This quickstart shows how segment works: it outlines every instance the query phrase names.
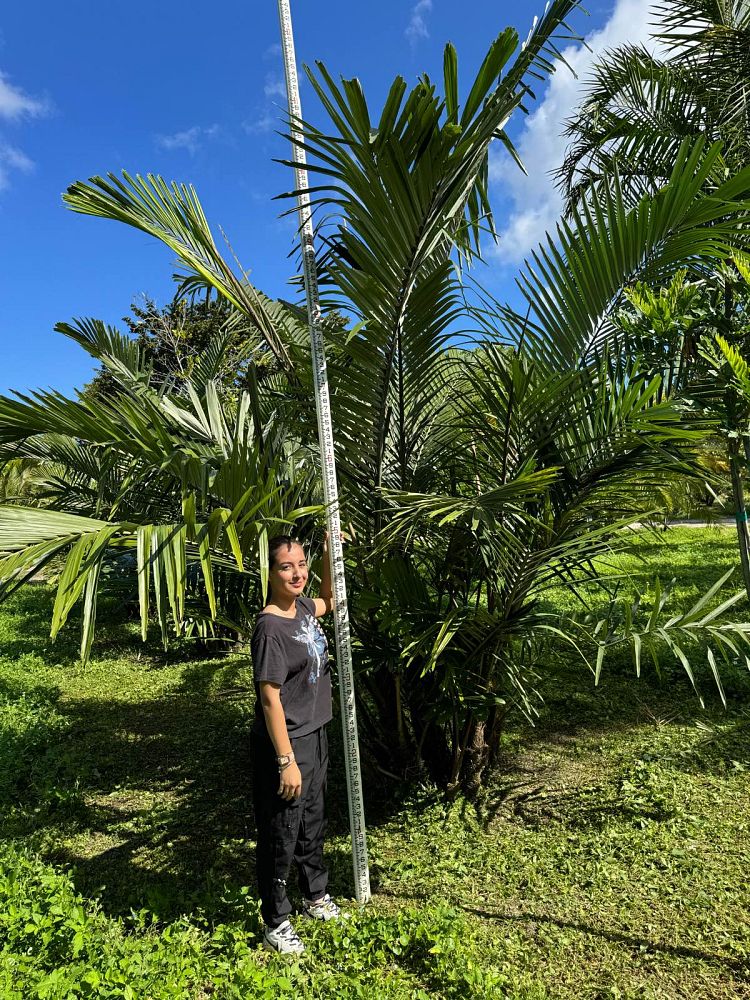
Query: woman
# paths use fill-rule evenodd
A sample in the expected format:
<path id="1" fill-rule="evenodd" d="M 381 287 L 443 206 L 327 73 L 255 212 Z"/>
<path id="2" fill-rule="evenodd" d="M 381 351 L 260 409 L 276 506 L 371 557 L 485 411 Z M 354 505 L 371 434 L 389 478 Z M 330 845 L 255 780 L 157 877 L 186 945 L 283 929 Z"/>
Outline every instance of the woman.
<path id="1" fill-rule="evenodd" d="M 256 714 L 253 730 L 254 792 L 257 833 L 257 877 L 264 923 L 264 945 L 281 953 L 302 953 L 305 947 L 288 919 L 292 909 L 287 894 L 287 877 L 293 860 L 296 864 L 305 913 L 319 920 L 337 919 L 341 912 L 327 892 L 328 874 L 322 858 L 325 823 L 324 800 L 328 757 L 326 727 L 332 716 L 331 680 L 326 638 L 317 620 L 333 608 L 327 536 L 324 540 L 320 598 L 302 597 L 309 573 L 303 547 L 291 536 L 279 536 L 269 541 L 269 604 L 259 613 L 251 644 L 256 692 Z"/>

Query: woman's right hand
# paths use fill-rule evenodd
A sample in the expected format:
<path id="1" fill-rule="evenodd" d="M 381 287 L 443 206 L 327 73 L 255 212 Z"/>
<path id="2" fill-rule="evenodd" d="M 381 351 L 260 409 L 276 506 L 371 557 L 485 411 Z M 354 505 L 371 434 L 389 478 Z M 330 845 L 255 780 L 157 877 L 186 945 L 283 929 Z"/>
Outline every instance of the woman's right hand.
<path id="1" fill-rule="evenodd" d="M 289 765 L 284 768 L 280 773 L 280 782 L 278 793 L 285 801 L 291 801 L 300 797 L 302 788 L 302 782 L 300 770 L 296 762 L 292 761 Z"/>

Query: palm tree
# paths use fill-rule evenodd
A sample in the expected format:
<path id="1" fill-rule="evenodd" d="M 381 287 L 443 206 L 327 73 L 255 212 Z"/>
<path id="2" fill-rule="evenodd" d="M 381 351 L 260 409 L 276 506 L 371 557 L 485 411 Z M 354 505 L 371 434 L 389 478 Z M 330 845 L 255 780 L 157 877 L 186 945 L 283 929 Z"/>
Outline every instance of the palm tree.
<path id="1" fill-rule="evenodd" d="M 613 175 L 587 209 L 561 230 L 559 247 L 542 248 L 520 281 L 529 303 L 529 317 L 501 309 L 486 318 L 491 336 L 534 356 L 535 367 L 546 364 L 549 420 L 518 466 L 496 452 L 482 469 L 480 432 L 451 406 L 450 388 L 485 382 L 489 369 L 475 367 L 464 380 L 460 355 L 446 349 L 457 305 L 450 250 L 471 251 L 468 238 L 474 231 L 454 205 L 441 165 L 450 162 L 453 129 L 468 143 L 472 136 L 452 90 L 454 75 L 447 50 L 444 107 L 437 100 L 431 82 L 410 96 L 424 131 L 398 116 L 398 91 L 391 90 L 380 120 L 371 116 L 362 92 L 353 80 L 338 88 L 326 74 L 310 77 L 336 128 L 332 136 L 306 124 L 306 147 L 320 176 L 316 208 L 344 217 L 330 236 L 320 268 L 362 324 L 349 364 L 337 380 L 339 398 L 346 401 L 342 460 L 351 472 L 348 508 L 365 545 L 360 561 L 368 611 L 354 616 L 353 626 L 370 664 L 365 683 L 378 717 L 373 732 L 396 732 L 407 760 L 417 747 L 436 775 L 474 784 L 497 740 L 481 722 L 487 698 L 497 697 L 497 675 L 490 685 L 483 669 L 474 675 L 485 694 L 455 688 L 451 702 L 461 718 L 444 719 L 443 679 L 463 676 L 448 666 L 450 600 L 460 591 L 465 608 L 493 604 L 495 591 L 511 593 L 523 606 L 538 578 L 525 561 L 554 562 L 558 541 L 553 530 L 548 557 L 519 554 L 508 532 L 499 534 L 505 553 L 517 553 L 523 585 L 509 584 L 496 551 L 493 581 L 480 570 L 490 563 L 472 550 L 463 590 L 441 585 L 440 576 L 461 565 L 455 542 L 442 550 L 443 559 L 415 566 L 415 531 L 394 557 L 388 544 L 373 559 L 371 542 L 384 536 L 391 543 L 395 499 L 414 494 L 417 511 L 431 510 L 446 525 L 459 516 L 444 495 L 453 478 L 465 497 L 478 480 L 484 490 L 502 489 L 494 503 L 506 504 L 511 523 L 539 517 L 536 503 L 523 502 L 524 491 L 542 491 L 542 481 L 528 482 L 547 451 L 544 467 L 565 464 L 547 440 L 557 416 L 579 414 L 578 448 L 585 447 L 593 433 L 590 423 L 597 397 L 592 387 L 578 386 L 578 403 L 567 381 L 570 371 L 594 365 L 596 388 L 608 399 L 630 400 L 638 374 L 626 366 L 609 380 L 599 374 L 604 352 L 616 345 L 611 313 L 625 286 L 640 275 L 668 275 L 691 254 L 697 267 L 717 260 L 723 226 L 728 249 L 738 232 L 736 215 L 724 222 L 729 203 L 747 197 L 747 173 L 715 191 L 715 203 L 701 197 L 702 185 L 718 171 L 718 152 L 699 140 L 676 151 L 663 194 L 643 200 L 631 213 Z M 486 645 L 487 621 L 483 621 L 481 646 L 508 680 L 511 627 L 520 605 L 496 603 L 498 646 Z M 631 507 L 620 489 L 620 511 L 634 512 L 644 491 L 643 449 L 634 446 L 623 455 L 603 450 L 623 476 L 630 466 Z M 418 623 L 429 623 L 443 661 L 413 656 Z M 582 568 L 597 550 L 596 535 L 612 537 L 603 507 L 588 545 L 577 538 Z M 483 411 L 494 416 L 508 396 L 496 383 Z M 424 583 L 426 565 L 436 574 L 439 601 Z M 460 664 L 473 662 L 466 645 L 455 636 Z M 434 687 L 423 682 L 426 661 L 438 669 Z M 571 475 L 570 501 L 583 487 L 579 475 Z M 668 473 L 667 449 L 660 442 L 661 477 Z M 433 231 L 430 211 L 435 204 L 442 207 Z M 578 576 L 572 564 L 560 578 Z M 506 479 L 497 483 L 497 468 L 505 468 Z M 503 523 L 494 510 L 493 530 Z M 478 516 L 471 503 L 465 517 Z M 597 482 L 605 474 L 595 465 Z M 464 764 L 468 746 L 474 757 Z"/>
<path id="2" fill-rule="evenodd" d="M 750 4 L 745 0 L 662 0 L 653 6 L 655 21 L 654 38 L 664 55 L 653 55 L 645 46 L 623 46 L 605 54 L 592 73 L 582 105 L 566 125 L 572 141 L 558 175 L 569 208 L 598 188 L 606 175 L 616 168 L 622 186 L 630 202 L 648 192 L 657 191 L 669 173 L 677 149 L 685 139 L 706 138 L 721 145 L 721 154 L 716 157 L 713 172 L 706 177 L 707 190 L 712 190 L 730 173 L 746 165 L 750 151 Z M 691 396 L 698 387 L 703 405 L 731 427 L 726 449 L 735 503 L 739 550 L 746 590 L 750 598 L 750 535 L 745 506 L 743 475 L 747 470 L 747 454 L 742 454 L 741 439 L 750 432 L 747 416 L 733 390 L 714 383 L 713 397 L 707 391 L 696 338 L 686 366 L 684 346 L 672 355 L 670 381 L 676 377 L 675 390 Z M 716 333 L 732 337 L 737 271 L 731 266 L 715 268 L 711 278 L 718 306 L 706 328 L 711 340 Z M 688 385 L 696 376 L 703 386 Z"/>
<path id="3" fill-rule="evenodd" d="M 188 624 L 203 630 L 213 620 L 243 630 L 244 597 L 267 584 L 267 537 L 317 508 L 298 499 L 313 494 L 301 444 L 270 418 L 259 437 L 247 393 L 223 397 L 214 378 L 222 366 L 229 336 L 214 340 L 196 362 L 189 382 L 165 383 L 144 360 L 137 344 L 98 321 L 83 321 L 63 329 L 107 368 L 115 390 L 109 395 L 68 399 L 55 391 L 0 399 L 0 446 L 4 455 L 42 462 L 48 473 L 37 485 L 35 507 L 18 504 L 0 507 L 0 585 L 4 595 L 21 585 L 60 553 L 67 552 L 53 612 L 52 635 L 56 635 L 79 599 L 83 598 L 81 659 L 88 659 L 94 632 L 97 594 L 103 566 L 114 555 L 130 551 L 135 555 L 143 637 L 147 634 L 152 587 L 163 641 L 167 642 L 169 615 L 179 634 Z M 220 600 L 218 577 L 230 570 L 242 575 L 229 600 Z M 200 576 L 188 573 L 191 562 Z"/>
<path id="4" fill-rule="evenodd" d="M 183 620 L 188 559 L 199 559 L 211 614 L 217 613 L 210 567 L 230 553 L 242 573 L 250 557 L 265 586 L 267 525 L 282 523 L 311 468 L 298 458 L 301 450 L 314 448 L 311 379 L 304 326 L 295 308 L 268 300 L 228 263 L 219 252 L 196 193 L 190 186 L 126 175 L 72 185 L 64 200 L 76 211 L 124 222 L 161 240 L 179 257 L 181 292 L 214 289 L 231 305 L 258 347 L 274 357 L 276 373 L 261 388 L 250 364 L 250 384 L 235 407 L 226 408 L 213 379 L 227 339 L 212 345 L 194 377 L 178 390 L 154 385 L 136 345 L 96 320 L 59 328 L 105 364 L 121 385 L 116 400 L 67 399 L 54 392 L 0 401 L 0 441 L 7 457 L 53 450 L 70 472 L 40 511 L 0 510 L 0 576 L 6 592 L 29 578 L 43 563 L 72 546 L 60 584 L 52 633 L 61 627 L 74 603 L 84 594 L 83 659 L 89 655 L 95 617 L 95 598 L 103 560 L 112 547 L 132 546 L 137 549 L 143 629 L 147 625 L 150 573 L 153 577 L 162 632 L 166 642 L 167 605 L 178 628 Z M 487 198 L 488 146 L 495 137 L 511 146 L 504 129 L 510 115 L 533 95 L 531 83 L 552 69 L 558 41 L 573 37 L 564 20 L 577 6 L 577 0 L 554 0 L 519 50 L 517 34 L 509 28 L 492 43 L 458 121 L 457 61 L 452 45 L 446 48 L 445 77 L 451 120 L 441 124 L 443 105 L 426 79 L 404 100 L 407 85 L 400 78 L 393 86 L 380 121 L 382 142 L 372 144 L 383 177 L 388 156 L 408 144 L 411 158 L 428 142 L 419 202 L 407 216 L 410 234 L 390 211 L 400 243 L 392 245 L 384 271 L 399 284 L 394 295 L 384 284 L 372 299 L 389 312 L 380 331 L 385 362 L 380 371 L 375 423 L 349 416 L 349 394 L 338 408 L 340 437 L 348 454 L 352 485 L 361 495 L 385 485 L 394 445 L 403 472 L 409 451 L 405 383 L 407 368 L 413 385 L 443 365 L 442 345 L 447 325 L 456 312 L 459 295 L 448 254 L 454 244 L 468 253 L 478 245 L 480 226 L 492 222 Z M 345 368 L 361 399 L 372 390 L 371 373 L 358 371 L 358 352 L 371 353 L 374 313 L 367 334 L 348 343 L 340 331 L 334 331 L 333 365 Z M 323 67 L 320 73 L 332 86 L 333 103 L 317 88 L 337 124 L 336 89 Z M 361 444 L 369 459 L 365 478 L 351 457 Z M 406 337 L 415 349 L 411 362 L 396 348 Z M 391 164 L 388 184 L 398 183 L 402 163 Z M 399 377 L 397 419 L 391 422 L 395 379 Z M 414 334 L 431 309 L 424 335 Z M 288 439 L 291 412 L 297 438 Z M 350 81 L 346 93 L 356 94 L 358 82 Z M 363 150 L 370 132 L 359 131 Z M 517 48 L 515 63 L 505 67 Z"/>
<path id="5" fill-rule="evenodd" d="M 594 650 L 592 669 L 597 677 L 605 654 L 614 644 L 630 643 L 638 666 L 642 643 L 654 650 L 652 625 L 693 677 L 682 644 L 703 617 L 700 610 L 670 623 L 680 635 L 667 635 L 655 615 L 638 627 L 623 609 L 617 630 L 611 609 L 585 629 L 576 621 L 551 620 L 539 600 L 551 585 L 576 589 L 599 580 L 593 559 L 629 546 L 626 524 L 661 506 L 660 490 L 669 476 L 698 476 L 692 447 L 708 429 L 660 394 L 660 379 L 640 370 L 638 358 L 623 358 L 613 317 L 626 283 L 639 274 L 670 275 L 680 262 L 680 247 L 690 243 L 696 268 L 725 253 L 738 226 L 727 199 L 748 195 L 749 170 L 706 197 L 702 187 L 719 151 L 707 154 L 700 141 L 694 150 L 683 145 L 664 190 L 627 211 L 614 177 L 606 195 L 593 193 L 588 207 L 560 229 L 558 243 L 539 248 L 518 280 L 528 303 L 523 315 L 488 300 L 481 312 L 484 331 L 481 348 L 466 358 L 455 386 L 459 403 L 454 409 L 464 461 L 453 450 L 436 471 L 445 486 L 420 493 L 387 491 L 383 498 L 393 505 L 378 548 L 384 564 L 381 602 L 369 595 L 379 626 L 392 629 L 402 665 L 401 683 L 416 743 L 432 771 L 467 791 L 476 790 L 497 745 L 508 709 L 516 705 L 533 714 L 533 676 L 542 661 L 540 642 L 553 631 Z M 423 581 L 435 581 L 432 594 Z"/>
<path id="6" fill-rule="evenodd" d="M 557 177 L 570 209 L 616 167 L 621 184 L 630 201 L 657 189 L 669 174 L 679 145 L 687 138 L 721 142 L 721 156 L 716 159 L 715 172 L 708 182 L 719 181 L 725 170 L 734 171 L 747 163 L 750 148 L 750 4 L 747 0 L 661 0 L 651 6 L 655 19 L 653 37 L 660 54 L 655 55 L 644 45 L 625 45 L 606 52 L 592 70 L 579 108 L 565 125 L 571 142 Z"/>
<path id="7" fill-rule="evenodd" d="M 652 506 L 662 476 L 693 473 L 690 445 L 706 431 L 658 395 L 658 383 L 618 353 L 618 331 L 611 318 L 625 286 L 637 276 L 667 278 L 681 265 L 701 269 L 733 252 L 750 191 L 750 169 L 730 173 L 707 198 L 705 181 L 717 173 L 719 152 L 701 143 L 681 145 L 662 190 L 630 207 L 613 175 L 518 277 L 528 308 L 522 315 L 485 297 L 484 308 L 466 311 L 462 273 L 493 226 L 487 195 L 487 150 L 496 137 L 507 144 L 506 119 L 530 97 L 530 81 L 549 70 L 573 0 L 553 2 L 511 64 L 518 40 L 510 30 L 495 39 L 462 107 L 455 50 L 445 48 L 443 93 L 425 77 L 410 92 L 399 78 L 374 116 L 356 79 L 336 84 L 322 64 L 310 76 L 329 118 L 328 131 L 304 125 L 305 143 L 318 177 L 315 205 L 329 216 L 319 265 L 331 302 L 357 317 L 355 329 L 330 331 L 330 373 L 344 516 L 355 540 L 349 548 L 352 624 L 360 649 L 359 717 L 382 767 L 403 770 L 416 755 L 440 782 L 475 791 L 499 737 L 505 712 L 515 704 L 533 712 L 533 681 L 542 636 L 563 633 L 574 647 L 593 650 L 595 675 L 612 644 L 628 642 L 638 664 L 641 646 L 661 638 L 690 672 L 684 642 L 702 633 L 722 655 L 747 638 L 745 626 L 717 626 L 701 605 L 662 624 L 660 601 L 642 626 L 628 609 L 592 624 L 543 616 L 537 599 L 546 586 L 597 581 L 592 560 L 628 540 L 620 527 Z M 119 410 L 49 394 L 0 402 L 0 441 L 14 447 L 56 435 L 111 453 L 117 485 L 98 508 L 33 512 L 0 508 L 0 577 L 18 583 L 38 561 L 73 544 L 56 621 L 82 591 L 89 602 L 96 589 L 95 569 L 111 543 L 132 545 L 139 554 L 141 607 L 147 611 L 149 569 L 159 606 L 183 622 L 187 562 L 199 564 L 207 593 L 214 566 L 258 571 L 269 525 L 298 516 L 318 499 L 310 480 L 315 439 L 305 335 L 294 307 L 270 302 L 234 272 L 218 253 L 195 191 L 157 179 L 125 176 L 74 184 L 65 199 L 77 211 L 123 221 L 158 237 L 180 256 L 187 289 L 214 287 L 240 312 L 260 348 L 276 358 L 274 377 L 251 386 L 235 408 L 220 398 L 208 367 L 198 385 L 155 389 L 128 340 L 93 324 L 75 336 L 120 375 L 125 392 Z M 455 342 L 460 320 L 484 327 L 479 347 Z"/>

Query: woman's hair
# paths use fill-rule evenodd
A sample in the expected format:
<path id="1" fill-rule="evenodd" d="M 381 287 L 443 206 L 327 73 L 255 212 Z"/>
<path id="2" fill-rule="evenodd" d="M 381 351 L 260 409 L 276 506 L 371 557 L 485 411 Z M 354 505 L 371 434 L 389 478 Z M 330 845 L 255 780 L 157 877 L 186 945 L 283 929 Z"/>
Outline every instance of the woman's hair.
<path id="1" fill-rule="evenodd" d="M 283 548 L 290 549 L 295 544 L 301 544 L 297 538 L 289 535 L 279 535 L 270 539 L 268 544 L 269 548 L 269 568 L 273 568 L 276 562 L 278 551 Z"/>

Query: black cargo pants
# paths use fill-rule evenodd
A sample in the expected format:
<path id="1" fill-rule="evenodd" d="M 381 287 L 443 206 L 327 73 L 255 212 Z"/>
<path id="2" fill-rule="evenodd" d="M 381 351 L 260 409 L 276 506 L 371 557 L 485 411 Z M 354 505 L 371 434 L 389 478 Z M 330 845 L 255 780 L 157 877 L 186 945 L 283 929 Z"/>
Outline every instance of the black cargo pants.
<path id="1" fill-rule="evenodd" d="M 323 861 L 323 846 L 326 824 L 324 804 L 328 761 L 328 746 L 325 726 L 308 735 L 291 739 L 292 748 L 302 777 L 302 793 L 299 799 L 287 802 L 278 795 L 279 775 L 274 746 L 266 732 L 252 734 L 254 777 L 254 801 L 257 832 L 256 867 L 262 917 L 267 926 L 277 927 L 287 919 L 292 910 L 287 894 L 287 881 L 292 862 L 297 866 L 300 891 L 306 899 L 314 901 L 326 895 L 328 874 Z"/>

